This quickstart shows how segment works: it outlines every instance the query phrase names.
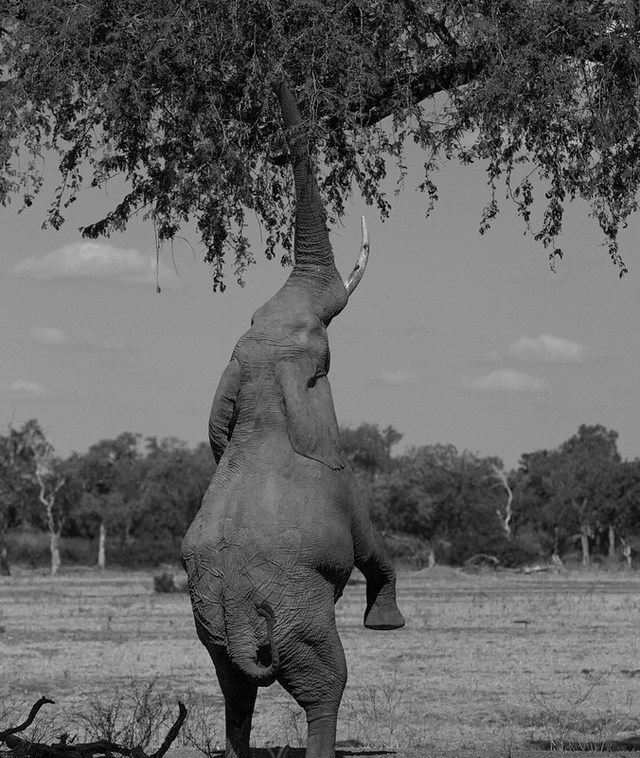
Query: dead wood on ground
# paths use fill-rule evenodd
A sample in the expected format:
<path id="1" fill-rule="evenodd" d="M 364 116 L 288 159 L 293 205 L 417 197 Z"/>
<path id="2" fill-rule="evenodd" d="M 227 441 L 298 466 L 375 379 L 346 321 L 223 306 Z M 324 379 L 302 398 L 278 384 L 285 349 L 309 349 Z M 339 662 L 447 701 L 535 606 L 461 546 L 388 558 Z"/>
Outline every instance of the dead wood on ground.
<path id="1" fill-rule="evenodd" d="M 28 717 L 22 724 L 0 731 L 0 747 L 4 744 L 9 750 L 0 749 L 0 756 L 14 758 L 112 758 L 119 755 L 128 758 L 162 758 L 170 747 L 178 735 L 187 715 L 187 710 L 183 702 L 178 702 L 179 713 L 159 749 L 150 754 L 145 753 L 141 746 L 130 748 L 104 740 L 86 743 L 70 743 L 66 734 L 62 735 L 57 743 L 48 744 L 32 742 L 15 735 L 23 731 L 32 724 L 39 710 L 46 704 L 52 704 L 55 702 L 42 696 L 32 707 Z"/>

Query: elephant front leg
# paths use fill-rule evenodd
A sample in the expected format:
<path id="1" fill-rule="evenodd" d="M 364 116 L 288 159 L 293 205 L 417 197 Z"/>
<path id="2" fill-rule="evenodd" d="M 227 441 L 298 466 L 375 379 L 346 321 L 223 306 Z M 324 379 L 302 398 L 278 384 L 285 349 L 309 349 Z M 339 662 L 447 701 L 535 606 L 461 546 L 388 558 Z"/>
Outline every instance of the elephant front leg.
<path id="1" fill-rule="evenodd" d="M 366 598 L 367 602 L 364 618 L 364 626 L 371 629 L 380 630 L 389 630 L 401 628 L 405 625 L 405 620 L 397 605 L 396 598 L 396 573 L 394 567 L 386 556 L 380 535 L 369 525 L 354 541 L 354 550 L 355 566 L 364 574 L 366 581 Z"/>

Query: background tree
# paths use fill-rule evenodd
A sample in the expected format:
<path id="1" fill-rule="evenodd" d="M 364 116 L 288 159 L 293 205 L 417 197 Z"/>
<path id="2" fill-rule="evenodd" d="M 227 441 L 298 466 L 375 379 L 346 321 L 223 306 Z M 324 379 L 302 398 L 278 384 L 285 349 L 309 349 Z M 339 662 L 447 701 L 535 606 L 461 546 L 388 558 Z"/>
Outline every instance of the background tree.
<path id="1" fill-rule="evenodd" d="M 389 528 L 387 514 L 386 491 L 385 487 L 387 478 L 396 464 L 391 455 L 391 449 L 401 441 L 403 435 L 390 425 L 381 430 L 379 425 L 364 422 L 355 428 L 340 426 L 340 436 L 343 449 L 357 480 L 361 495 L 368 507 L 371 519 L 378 529 L 384 531 Z"/>
<path id="2" fill-rule="evenodd" d="M 187 219 L 194 218 L 213 270 L 214 286 L 223 285 L 225 252 L 232 252 L 238 277 L 252 260 L 246 233 L 246 214 L 256 215 L 264 231 L 266 254 L 271 257 L 280 243 L 290 252 L 291 175 L 283 154 L 283 135 L 271 84 L 275 77 L 287 79 L 305 115 L 304 127 L 325 164 L 320 187 L 332 217 L 341 216 L 353 186 L 385 216 L 390 206 L 381 186 L 391 164 L 406 174 L 405 146 L 414 143 L 423 151 L 425 171 L 420 187 L 426 194 L 426 210 L 438 198 L 433 173 L 440 158 L 485 162 L 490 189 L 480 227 L 483 232 L 498 210 L 498 185 L 502 180 L 527 229 L 533 224 L 534 195 L 539 195 L 541 218 L 533 231 L 555 260 L 565 202 L 579 196 L 589 203 L 615 263 L 624 271 L 618 250 L 618 230 L 636 209 L 640 164 L 638 76 L 640 72 L 640 10 L 629 0 L 458 0 L 454 3 L 383 0 L 284 0 L 220 0 L 216 3 L 128 0 L 9 0 L 0 11 L 0 199 L 5 203 L 15 194 L 28 206 L 42 185 L 43 154 L 58 152 L 59 184 L 47 217 L 53 227 L 61 226 L 65 209 L 85 184 L 103 185 L 118 175 L 127 181 L 116 204 L 83 229 L 91 237 L 121 228 L 140 210 L 154 220 L 159 240 L 173 239 Z M 448 97 L 425 101 L 443 91 Z"/>
<path id="3" fill-rule="evenodd" d="M 92 445 L 84 455 L 77 457 L 77 473 L 82 483 L 82 494 L 76 516 L 76 528 L 82 533 L 98 538 L 98 567 L 105 568 L 107 533 L 112 530 L 120 534 L 125 542 L 130 535 L 136 511 L 139 506 L 139 489 L 146 473 L 139 447 L 140 436 L 129 432 L 124 432 L 112 440 L 102 440 Z"/>
<path id="4" fill-rule="evenodd" d="M 354 472 L 360 472 L 373 479 L 378 475 L 387 472 L 392 467 L 391 449 L 401 441 L 403 435 L 390 425 L 381 431 L 377 424 L 363 423 L 355 428 L 341 426 L 340 431 L 341 442 L 345 454 Z"/>
<path id="5" fill-rule="evenodd" d="M 37 421 L 33 419 L 28 421 L 18 430 L 11 429 L 10 442 L 12 446 L 12 460 L 17 463 L 22 476 L 36 485 L 38 501 L 44 509 L 49 538 L 51 563 L 50 570 L 52 576 L 58 575 L 61 566 L 60 551 L 60 540 L 71 500 L 59 494 L 67 481 L 63 463 L 55 454 L 53 446 L 49 442 Z"/>
<path id="6" fill-rule="evenodd" d="M 599 425 L 583 425 L 579 427 L 578 432 L 560 446 L 559 451 L 566 474 L 565 482 L 572 482 L 573 488 L 570 502 L 579 515 L 580 538 L 583 555 L 583 561 L 587 566 L 589 562 L 589 539 L 602 538 L 605 529 L 609 545 L 610 556 L 614 554 L 616 509 L 612 501 L 613 493 L 615 469 L 622 461 L 617 449 L 618 433 Z"/>
<path id="7" fill-rule="evenodd" d="M 640 459 L 636 459 L 621 462 L 614 472 L 612 502 L 615 506 L 613 517 L 615 529 L 622 547 L 622 552 L 628 568 L 632 568 L 632 557 L 640 548 Z"/>
<path id="8" fill-rule="evenodd" d="M 492 464 L 491 469 L 499 484 L 505 492 L 505 501 L 503 505 L 499 505 L 496 509 L 496 514 L 499 520 L 506 538 L 511 540 L 512 534 L 513 502 L 514 498 L 512 486 L 507 473 L 502 466 L 496 464 Z"/>
<path id="9" fill-rule="evenodd" d="M 15 452 L 13 430 L 10 429 L 8 434 L 0 436 L 0 575 L 10 575 L 10 564 L 7 535 L 8 530 L 17 526 L 22 522 L 25 514 L 24 504 L 33 494 L 33 484 L 25 478 L 23 470 L 17 463 Z"/>
<path id="10" fill-rule="evenodd" d="M 554 551 L 565 549 L 570 542 L 579 540 L 584 565 L 589 565 L 591 547 L 596 540 L 602 540 L 604 531 L 610 544 L 614 544 L 618 505 L 615 496 L 616 473 L 621 461 L 617 448 L 617 433 L 600 425 L 580 425 L 578 432 L 554 450 L 545 450 L 523 455 L 520 464 L 522 518 L 547 535 L 547 540 L 554 534 Z"/>
<path id="11" fill-rule="evenodd" d="M 157 541 L 166 543 L 173 542 L 176 549 L 198 509 L 215 469 L 215 463 L 208 444 L 202 442 L 192 450 L 185 443 L 173 438 L 165 438 L 158 443 L 155 438 L 148 438 L 147 472 L 140 491 L 140 507 L 137 528 L 139 532 L 151 535 Z"/>
<path id="12" fill-rule="evenodd" d="M 387 528 L 402 534 L 415 535 L 422 540 L 428 563 L 433 564 L 437 560 L 459 564 L 479 553 L 490 553 L 506 565 L 513 565 L 530 556 L 524 546 L 506 536 L 502 520 L 496 513 L 503 510 L 504 492 L 496 485 L 495 466 L 502 471 L 502 462 L 495 458 L 483 458 L 466 451 L 459 453 L 454 445 L 431 445 L 411 448 L 394 460 L 394 467 L 387 480 L 385 496 L 386 506 Z"/>

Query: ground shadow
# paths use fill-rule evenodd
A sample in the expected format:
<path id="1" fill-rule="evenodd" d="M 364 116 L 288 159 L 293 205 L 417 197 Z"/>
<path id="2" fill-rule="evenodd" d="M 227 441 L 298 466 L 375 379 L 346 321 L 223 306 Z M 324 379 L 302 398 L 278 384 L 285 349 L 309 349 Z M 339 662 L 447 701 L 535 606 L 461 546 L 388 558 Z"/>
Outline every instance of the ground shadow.
<path id="1" fill-rule="evenodd" d="M 251 758 L 305 758 L 306 754 L 306 749 L 301 747 L 276 746 L 269 748 L 251 748 Z M 336 747 L 336 758 L 375 758 L 378 756 L 391 756 L 396 754 L 396 750 L 380 749 L 376 749 L 361 747 L 352 747 L 344 748 Z M 224 758 L 224 750 L 211 753 L 211 758 Z"/>
<path id="2" fill-rule="evenodd" d="M 560 747 L 557 741 L 541 740 L 543 741 L 531 741 L 529 744 L 533 747 L 541 750 L 550 751 L 587 752 L 604 752 L 611 753 L 615 752 L 619 753 L 623 752 L 640 751 L 640 736 L 634 736 L 624 739 L 613 739 L 601 741 L 594 741 L 588 740 L 571 742 L 570 740 L 563 741 Z"/>

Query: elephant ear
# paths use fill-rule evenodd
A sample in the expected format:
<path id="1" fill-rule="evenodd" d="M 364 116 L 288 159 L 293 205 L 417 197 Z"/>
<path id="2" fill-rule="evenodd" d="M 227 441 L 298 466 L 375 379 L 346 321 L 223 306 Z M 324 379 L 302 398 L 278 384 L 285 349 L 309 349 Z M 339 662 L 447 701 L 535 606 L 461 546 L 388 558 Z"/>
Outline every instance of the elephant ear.
<path id="1" fill-rule="evenodd" d="M 236 401 L 240 385 L 240 366 L 237 358 L 233 357 L 223 373 L 214 397 L 209 418 L 209 442 L 217 464 L 219 463 L 232 435 L 236 419 Z"/>
<path id="2" fill-rule="evenodd" d="M 342 469 L 347 463 L 341 446 L 338 427 L 328 378 L 324 372 L 317 372 L 310 359 L 280 361 L 275 370 L 282 394 L 282 400 L 288 437 L 294 451 L 303 456 L 320 462 L 333 469 Z"/>

